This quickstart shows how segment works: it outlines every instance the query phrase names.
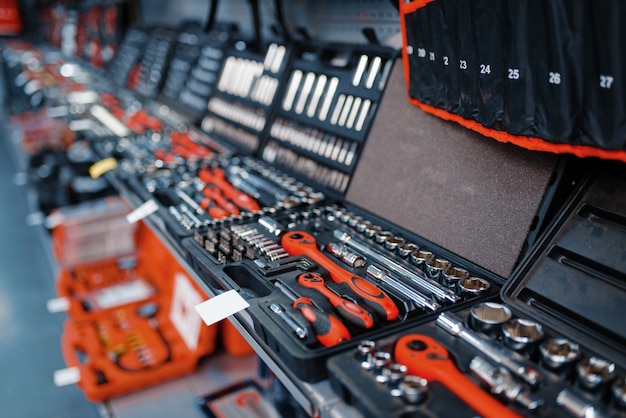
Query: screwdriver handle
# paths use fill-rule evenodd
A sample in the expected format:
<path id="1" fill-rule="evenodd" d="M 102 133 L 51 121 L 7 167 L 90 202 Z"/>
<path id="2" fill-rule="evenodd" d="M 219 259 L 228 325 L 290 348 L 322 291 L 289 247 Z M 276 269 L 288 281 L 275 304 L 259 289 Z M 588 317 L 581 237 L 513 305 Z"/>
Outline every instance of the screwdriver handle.
<path id="1" fill-rule="evenodd" d="M 293 307 L 299 310 L 314 329 L 317 340 L 326 347 L 333 346 L 350 339 L 350 333 L 343 323 L 336 317 L 321 310 L 315 307 L 310 299 L 306 297 L 300 297 L 293 302 Z"/>
<path id="2" fill-rule="evenodd" d="M 219 206 L 227 210 L 230 214 L 237 215 L 240 213 L 239 208 L 225 197 L 217 186 L 212 183 L 206 183 L 205 187 L 202 191 L 202 194 L 206 197 L 211 198 Z"/>
<path id="3" fill-rule="evenodd" d="M 198 176 L 200 180 L 206 183 L 212 183 L 221 189 L 225 196 L 232 200 L 240 208 L 250 211 L 255 211 L 260 209 L 260 207 L 254 198 L 236 188 L 226 179 L 226 175 L 222 169 L 215 167 L 210 168 L 205 167 L 199 171 Z"/>
<path id="4" fill-rule="evenodd" d="M 374 284 L 342 268 L 327 257 L 318 249 L 315 238 L 310 234 L 303 231 L 292 231 L 285 234 L 282 239 L 282 246 L 291 255 L 305 255 L 310 258 L 328 271 L 335 282 L 341 283 L 345 283 L 381 318 L 388 321 L 396 319 L 399 315 L 399 310 L 397 306 L 389 296 Z"/>
<path id="5" fill-rule="evenodd" d="M 313 273 L 305 273 L 298 276 L 298 283 L 305 287 L 314 289 L 326 297 L 329 301 L 337 310 L 340 315 L 347 321 L 359 327 L 366 328 L 371 328 L 374 324 L 374 320 L 370 313 L 365 310 L 360 306 L 350 301 L 339 296 L 326 287 L 323 279 L 320 275 Z"/>
<path id="6" fill-rule="evenodd" d="M 400 338 L 396 343 L 394 355 L 396 362 L 406 365 L 408 373 L 420 376 L 430 381 L 438 381 L 485 418 L 517 418 L 521 416 L 508 408 L 482 389 L 460 372 L 451 359 L 447 350 L 435 340 L 427 336 L 418 334 L 411 334 Z"/>

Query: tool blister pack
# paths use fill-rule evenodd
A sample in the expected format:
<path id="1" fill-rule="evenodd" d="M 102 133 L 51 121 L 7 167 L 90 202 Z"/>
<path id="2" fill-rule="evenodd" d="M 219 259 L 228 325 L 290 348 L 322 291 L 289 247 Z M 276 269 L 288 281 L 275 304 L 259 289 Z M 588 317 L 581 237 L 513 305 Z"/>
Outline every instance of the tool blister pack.
<path id="1" fill-rule="evenodd" d="M 477 303 L 461 310 L 452 309 L 438 315 L 435 321 L 388 338 L 361 341 L 357 348 L 331 358 L 328 363 L 331 383 L 337 392 L 368 416 L 404 416 L 411 413 L 464 416 L 505 416 L 626 417 L 625 390 L 626 386 L 623 313 L 624 242 L 626 238 L 624 216 L 626 179 L 619 170 L 608 169 L 588 178 L 536 247 L 522 262 L 502 289 L 501 298 Z M 457 409 L 452 398 L 461 399 L 472 410 Z"/>
<path id="2" fill-rule="evenodd" d="M 108 257 L 62 268 L 59 272 L 56 284 L 58 296 L 68 300 L 66 312 L 68 317 L 64 324 L 61 340 L 62 353 L 67 366 L 77 368 L 81 377 L 77 384 L 91 401 L 102 401 L 193 372 L 200 358 L 212 353 L 216 344 L 217 327 L 205 327 L 197 317 L 189 315 L 194 305 L 207 298 L 199 287 L 188 277 L 175 258 L 150 230 L 141 224 L 136 231 L 137 248 L 135 252 L 115 257 Z M 102 236 L 101 232 L 91 234 L 92 238 Z"/>
<path id="3" fill-rule="evenodd" d="M 386 84 L 386 81 L 396 56 L 394 49 L 380 46 L 329 45 L 300 45 L 295 49 L 289 77 L 277 107 L 276 117 L 271 121 L 268 138 L 259 154 L 261 158 L 271 164 L 304 179 L 310 184 L 329 194 L 343 195 L 347 188 Z"/>
<path id="4" fill-rule="evenodd" d="M 359 339 L 395 333 L 418 322 L 432 320 L 434 314 L 450 306 L 460 306 L 497 295 L 500 283 L 497 277 L 433 244 L 420 239 L 356 208 L 351 209 L 337 205 L 326 206 L 311 205 L 294 211 L 283 209 L 241 219 L 214 222 L 182 242 L 193 266 L 208 286 L 218 291 L 235 288 L 252 306 L 246 311 L 253 317 L 254 332 L 271 350 L 285 367 L 301 379 L 312 382 L 327 378 L 325 359 L 355 345 Z"/>

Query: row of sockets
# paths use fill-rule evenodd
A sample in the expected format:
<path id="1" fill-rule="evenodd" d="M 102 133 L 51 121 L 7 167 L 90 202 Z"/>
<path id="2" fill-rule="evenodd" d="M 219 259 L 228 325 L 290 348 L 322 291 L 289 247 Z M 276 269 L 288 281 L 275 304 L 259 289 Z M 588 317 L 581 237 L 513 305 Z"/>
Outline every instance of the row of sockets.
<path id="1" fill-rule="evenodd" d="M 218 97 L 214 97 L 209 101 L 208 110 L 219 116 L 247 127 L 261 133 L 266 123 L 265 111 L 261 108 L 255 109 L 245 106 L 240 103 L 234 103 L 222 99 Z"/>
<path id="2" fill-rule="evenodd" d="M 342 93 L 338 95 L 333 108 L 332 105 L 336 95 L 339 84 L 339 77 L 333 77 L 329 79 L 326 75 L 309 72 L 305 74 L 299 70 L 295 70 L 290 79 L 282 105 L 282 109 L 287 112 L 292 111 L 299 115 L 304 113 L 307 117 L 312 118 L 316 117 L 322 122 L 326 121 L 330 113 L 329 124 L 352 129 L 358 132 L 362 131 L 373 104 L 371 100 L 352 95 Z"/>
<path id="3" fill-rule="evenodd" d="M 277 75 L 280 70 L 287 51 L 284 45 L 271 44 L 268 48 L 264 61 L 260 62 L 255 60 L 231 56 L 227 58 L 218 85 L 218 90 L 233 95 L 243 98 L 249 98 L 268 107 L 272 102 L 278 87 L 279 81 L 278 79 L 268 74 L 264 74 L 266 71 Z"/>
<path id="4" fill-rule="evenodd" d="M 269 163 L 283 165 L 295 172 L 306 177 L 309 181 L 313 182 L 317 185 L 323 187 L 342 193 L 345 191 L 349 183 L 350 178 L 349 174 L 340 171 L 326 166 L 307 157 L 301 155 L 288 148 L 281 146 L 277 142 L 270 140 L 263 150 L 262 158 Z"/>
<path id="5" fill-rule="evenodd" d="M 207 116 L 202 120 L 201 127 L 205 132 L 209 133 L 213 132 L 227 138 L 242 147 L 249 150 L 256 150 L 259 145 L 259 139 L 258 135 L 249 132 L 243 129 L 230 124 L 218 118 Z"/>
<path id="6" fill-rule="evenodd" d="M 429 278 L 438 282 L 445 287 L 452 289 L 459 287 L 466 292 L 483 293 L 490 288 L 490 283 L 484 279 L 470 276 L 469 271 L 435 255 L 432 251 L 422 248 L 400 236 L 375 224 L 359 215 L 353 213 L 344 208 L 329 208 L 330 213 L 336 218 L 364 236 L 372 240 L 391 253 L 409 261 L 411 265 L 422 271 Z"/>
<path id="7" fill-rule="evenodd" d="M 270 133 L 273 138 L 313 153 L 319 156 L 349 167 L 353 163 L 358 144 L 357 142 L 341 138 L 314 128 L 306 128 L 296 122 L 290 121 L 281 117 L 277 117 L 271 128 Z"/>

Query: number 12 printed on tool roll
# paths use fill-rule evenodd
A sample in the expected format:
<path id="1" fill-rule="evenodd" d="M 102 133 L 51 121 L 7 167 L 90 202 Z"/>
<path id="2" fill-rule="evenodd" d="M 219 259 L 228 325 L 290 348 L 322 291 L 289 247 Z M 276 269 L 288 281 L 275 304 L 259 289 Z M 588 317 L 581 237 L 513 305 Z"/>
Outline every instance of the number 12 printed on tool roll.
<path id="1" fill-rule="evenodd" d="M 626 54 L 626 27 L 620 24 L 626 17 L 626 3 L 615 0 L 587 1 L 557 0 L 479 0 L 473 1 L 451 0 L 417 0 L 400 3 L 404 66 L 410 102 L 427 112 L 462 125 L 501 142 L 509 142 L 528 149 L 626 161 L 626 73 L 621 58 Z"/>

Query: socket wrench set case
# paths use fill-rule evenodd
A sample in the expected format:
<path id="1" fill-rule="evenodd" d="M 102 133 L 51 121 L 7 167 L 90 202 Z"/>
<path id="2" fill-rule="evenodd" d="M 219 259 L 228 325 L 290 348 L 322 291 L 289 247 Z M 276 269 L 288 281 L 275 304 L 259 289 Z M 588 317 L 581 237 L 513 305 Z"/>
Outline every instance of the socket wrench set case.
<path id="1" fill-rule="evenodd" d="M 453 308 L 437 316 L 436 320 L 390 337 L 361 341 L 356 348 L 331 358 L 328 363 L 332 386 L 367 416 L 449 415 L 452 411 L 441 405 L 450 405 L 456 416 L 536 416 L 615 417 L 626 416 L 626 386 L 623 313 L 626 230 L 625 214 L 626 202 L 626 179 L 619 166 L 589 176 L 532 251 L 525 258 L 502 289 L 501 299 L 477 303 L 459 310 Z M 462 399 L 473 409 L 456 409 L 454 397 Z M 491 400 L 483 395 L 491 391 Z"/>

